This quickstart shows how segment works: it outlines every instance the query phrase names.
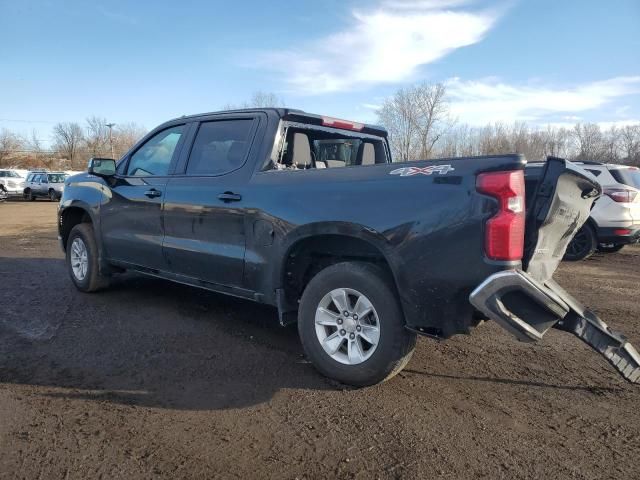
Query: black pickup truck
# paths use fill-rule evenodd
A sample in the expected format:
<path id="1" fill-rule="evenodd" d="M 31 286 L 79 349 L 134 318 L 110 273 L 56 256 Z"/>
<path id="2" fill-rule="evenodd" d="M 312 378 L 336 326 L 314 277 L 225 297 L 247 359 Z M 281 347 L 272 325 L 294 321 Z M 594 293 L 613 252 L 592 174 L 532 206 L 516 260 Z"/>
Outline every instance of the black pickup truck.
<path id="1" fill-rule="evenodd" d="M 572 333 L 603 354 L 628 381 L 640 382 L 640 356 L 623 336 L 610 330 L 593 312 L 582 306 L 551 279 L 571 238 L 588 217 L 593 201 L 602 193 L 599 184 L 587 172 L 563 160 L 552 158 L 525 178 L 526 161 L 520 154 L 396 163 L 391 158 L 385 129 L 287 109 L 256 109 L 187 116 L 172 120 L 153 130 L 116 163 L 113 159 L 91 159 L 87 173 L 68 178 L 59 208 L 59 235 L 72 281 L 81 291 L 90 292 L 106 287 L 112 274 L 133 271 L 276 306 L 281 324 L 296 322 L 306 355 L 323 374 L 356 386 L 371 385 L 394 376 L 409 361 L 418 333 L 442 339 L 464 332 L 491 318 L 523 341 L 538 341 L 551 326 Z"/>

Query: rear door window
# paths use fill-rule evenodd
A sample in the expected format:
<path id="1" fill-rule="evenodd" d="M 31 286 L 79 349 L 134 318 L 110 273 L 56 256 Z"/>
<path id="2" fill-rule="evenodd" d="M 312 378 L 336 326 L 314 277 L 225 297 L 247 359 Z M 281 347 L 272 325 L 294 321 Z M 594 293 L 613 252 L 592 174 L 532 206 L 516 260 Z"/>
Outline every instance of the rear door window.
<path id="1" fill-rule="evenodd" d="M 205 122 L 200 124 L 191 151 L 188 162 L 186 174 L 197 176 L 220 175 L 236 170 L 244 164 L 248 153 L 253 130 L 254 119 L 230 119 Z"/>
<path id="2" fill-rule="evenodd" d="M 617 182 L 635 188 L 640 189 L 640 169 L 636 167 L 630 168 L 624 168 L 610 169 L 611 174 Z"/>

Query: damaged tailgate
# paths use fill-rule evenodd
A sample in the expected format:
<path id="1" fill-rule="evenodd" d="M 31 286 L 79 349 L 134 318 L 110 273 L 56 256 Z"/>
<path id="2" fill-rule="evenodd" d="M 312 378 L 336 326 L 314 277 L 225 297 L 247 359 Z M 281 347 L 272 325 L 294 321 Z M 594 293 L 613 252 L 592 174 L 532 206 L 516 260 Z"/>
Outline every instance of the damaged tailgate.
<path id="1" fill-rule="evenodd" d="M 470 300 L 475 307 L 522 341 L 538 341 L 552 327 L 575 335 L 605 357 L 620 373 L 625 379 L 640 384 L 640 355 L 621 333 L 614 331 L 592 311 L 582 305 L 555 282 L 552 277 L 560 262 L 571 239 L 587 220 L 593 203 L 601 193 L 601 188 L 595 179 L 580 168 L 562 159 L 549 157 L 540 173 L 538 181 L 533 183 L 533 191 L 528 184 L 525 250 L 521 269 L 506 270 L 490 276 L 471 293 Z"/>

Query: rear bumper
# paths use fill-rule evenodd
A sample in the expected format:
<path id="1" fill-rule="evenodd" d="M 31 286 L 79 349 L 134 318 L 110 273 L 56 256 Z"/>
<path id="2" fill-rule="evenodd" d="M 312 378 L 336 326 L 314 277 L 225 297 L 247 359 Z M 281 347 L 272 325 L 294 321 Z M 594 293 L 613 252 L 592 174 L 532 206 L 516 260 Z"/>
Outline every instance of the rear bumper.
<path id="1" fill-rule="evenodd" d="M 488 278 L 471 293 L 470 298 L 472 305 L 522 341 L 529 342 L 539 341 L 548 330 L 553 327 L 573 334 L 604 356 L 624 378 L 631 382 L 640 383 L 640 355 L 622 334 L 613 331 L 591 311 L 583 306 L 556 283 L 552 279 L 544 285 L 522 270 L 509 270 L 494 274 Z"/>
<path id="2" fill-rule="evenodd" d="M 640 242 L 640 224 L 630 225 L 632 226 L 618 227 L 599 227 L 597 230 L 597 235 L 599 243 L 614 244 L 631 244 Z"/>

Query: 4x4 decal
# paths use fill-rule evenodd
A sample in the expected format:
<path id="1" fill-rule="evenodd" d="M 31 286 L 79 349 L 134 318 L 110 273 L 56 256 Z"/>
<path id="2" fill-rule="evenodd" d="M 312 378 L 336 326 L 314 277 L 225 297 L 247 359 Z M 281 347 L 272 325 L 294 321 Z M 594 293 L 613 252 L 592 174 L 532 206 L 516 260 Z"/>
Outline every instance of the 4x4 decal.
<path id="1" fill-rule="evenodd" d="M 416 167 L 404 167 L 393 170 L 388 174 L 394 175 L 398 175 L 403 177 L 407 176 L 411 176 L 419 174 L 424 175 L 431 175 L 435 173 L 444 175 L 450 172 L 456 170 L 450 165 L 434 165 L 436 166 Z"/>

